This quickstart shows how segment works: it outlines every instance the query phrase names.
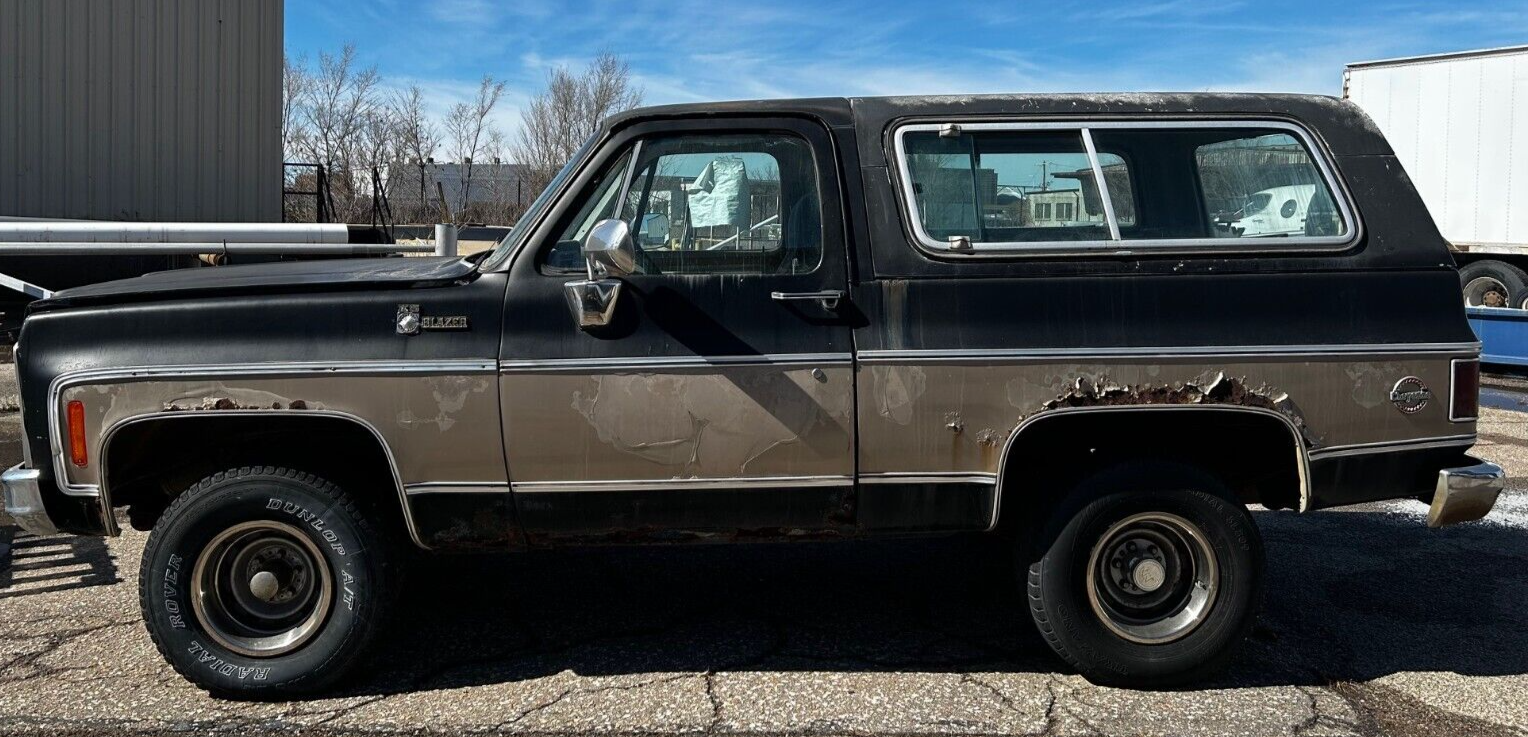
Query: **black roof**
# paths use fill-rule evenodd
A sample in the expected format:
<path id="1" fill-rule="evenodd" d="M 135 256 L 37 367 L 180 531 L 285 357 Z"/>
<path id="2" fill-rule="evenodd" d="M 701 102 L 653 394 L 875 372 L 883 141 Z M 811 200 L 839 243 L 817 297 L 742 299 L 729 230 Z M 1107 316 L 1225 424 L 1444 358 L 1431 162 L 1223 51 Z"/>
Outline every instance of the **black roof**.
<path id="1" fill-rule="evenodd" d="M 683 117 L 762 115 L 798 115 L 816 118 L 831 126 L 855 125 L 858 129 L 863 165 L 882 164 L 880 136 L 893 121 L 911 118 L 963 119 L 987 117 L 1000 118 L 1028 117 L 1249 116 L 1290 118 L 1307 126 L 1338 155 L 1388 155 L 1392 151 L 1375 126 L 1355 104 L 1331 96 L 1296 94 L 1180 92 L 1176 93 L 1059 93 L 810 98 L 691 103 L 640 108 L 613 116 L 606 124 L 613 129 L 632 122 Z"/>

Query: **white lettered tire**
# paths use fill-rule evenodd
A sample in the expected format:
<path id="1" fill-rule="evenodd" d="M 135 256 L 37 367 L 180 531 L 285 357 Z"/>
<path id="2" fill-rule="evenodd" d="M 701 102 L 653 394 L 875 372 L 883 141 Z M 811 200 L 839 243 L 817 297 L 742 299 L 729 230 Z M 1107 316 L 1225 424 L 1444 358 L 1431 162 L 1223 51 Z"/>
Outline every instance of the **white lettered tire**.
<path id="1" fill-rule="evenodd" d="M 140 575 L 140 601 L 145 624 L 158 650 L 182 676 L 215 694 L 247 698 L 309 692 L 333 685 L 363 658 L 389 604 L 392 548 L 339 488 L 313 475 L 277 467 L 244 467 L 214 474 L 195 484 L 172 503 L 155 525 L 145 550 Z"/>

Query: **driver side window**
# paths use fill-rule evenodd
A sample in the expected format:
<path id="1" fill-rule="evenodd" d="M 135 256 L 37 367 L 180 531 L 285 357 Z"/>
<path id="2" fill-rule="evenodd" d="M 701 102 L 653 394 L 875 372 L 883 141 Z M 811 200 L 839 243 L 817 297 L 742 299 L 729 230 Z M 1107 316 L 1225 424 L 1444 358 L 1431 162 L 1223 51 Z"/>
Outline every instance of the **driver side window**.
<path id="1" fill-rule="evenodd" d="M 545 264 L 549 271 L 564 273 L 584 270 L 584 263 L 581 251 L 582 241 L 600 220 L 619 217 L 618 200 L 622 184 L 628 172 L 631 157 L 629 152 L 619 158 L 602 177 L 587 200 L 583 204 L 547 253 Z"/>
<path id="2" fill-rule="evenodd" d="M 682 274 L 800 274 L 815 271 L 822 259 L 821 205 L 817 185 L 817 172 L 810 145 L 791 134 L 742 134 L 686 135 L 648 138 L 607 170 L 563 229 L 544 261 L 547 270 L 562 273 L 583 271 L 581 242 L 599 220 L 618 217 L 627 222 L 641 256 L 637 263 L 643 273 Z"/>

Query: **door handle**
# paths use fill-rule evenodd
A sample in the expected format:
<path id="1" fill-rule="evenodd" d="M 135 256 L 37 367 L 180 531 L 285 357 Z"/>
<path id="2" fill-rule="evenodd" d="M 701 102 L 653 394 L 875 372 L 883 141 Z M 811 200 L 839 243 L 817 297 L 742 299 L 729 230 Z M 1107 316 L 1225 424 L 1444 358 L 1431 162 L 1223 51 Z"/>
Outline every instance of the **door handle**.
<path id="1" fill-rule="evenodd" d="M 790 301 L 813 300 L 820 302 L 825 309 L 835 310 L 847 294 L 841 290 L 821 290 L 812 292 L 784 292 L 776 291 L 771 293 L 771 298 L 776 301 Z"/>

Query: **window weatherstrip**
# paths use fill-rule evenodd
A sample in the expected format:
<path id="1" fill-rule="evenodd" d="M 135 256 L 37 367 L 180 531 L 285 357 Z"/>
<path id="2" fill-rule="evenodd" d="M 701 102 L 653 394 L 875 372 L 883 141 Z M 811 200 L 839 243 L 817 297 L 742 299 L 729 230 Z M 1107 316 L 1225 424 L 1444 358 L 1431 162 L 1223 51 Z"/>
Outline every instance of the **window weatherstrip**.
<path id="1" fill-rule="evenodd" d="M 1363 238 L 1363 226 L 1354 209 L 1350 192 L 1336 175 L 1329 154 L 1303 125 L 1274 117 L 1226 119 L 1206 118 L 1189 119 L 1091 120 L 1024 122 L 963 122 L 952 120 L 899 124 L 892 131 L 892 143 L 899 198 L 913 242 L 919 250 L 941 257 L 1009 259 L 1087 255 L 1127 256 L 1148 254 L 1207 255 L 1320 252 L 1345 250 Z M 914 192 L 904 136 L 910 132 L 937 132 L 950 124 L 957 124 L 963 134 L 984 131 L 1130 130 L 1223 128 L 1234 129 L 1271 129 L 1287 132 L 1300 141 L 1326 186 L 1348 231 L 1341 235 L 1276 239 L 1209 237 L 1204 238 L 1072 241 L 1033 241 L 973 242 L 970 250 L 958 251 L 935 239 L 925 230 Z"/>
<path id="2" fill-rule="evenodd" d="M 1083 127 L 1081 131 L 1081 135 L 1095 180 L 1095 186 L 1097 187 L 1104 210 L 1111 239 L 1116 242 L 1121 240 L 1120 231 L 1112 203 L 1112 198 L 1108 190 L 1107 184 L 1104 178 L 1100 162 L 1090 129 Z M 1083 191 L 1081 204 L 1085 205 L 1085 191 Z"/>

